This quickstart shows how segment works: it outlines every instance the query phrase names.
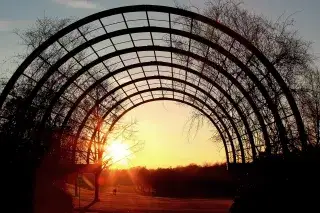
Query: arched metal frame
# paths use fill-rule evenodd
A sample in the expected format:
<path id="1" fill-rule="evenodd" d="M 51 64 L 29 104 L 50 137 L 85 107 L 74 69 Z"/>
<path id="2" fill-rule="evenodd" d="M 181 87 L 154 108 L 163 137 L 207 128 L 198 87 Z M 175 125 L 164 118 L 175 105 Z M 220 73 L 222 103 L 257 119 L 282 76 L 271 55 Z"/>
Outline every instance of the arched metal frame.
<path id="1" fill-rule="evenodd" d="M 209 119 L 209 120 L 214 126 L 217 130 L 223 142 L 226 154 L 227 163 L 228 162 L 230 162 L 229 156 L 229 152 L 227 148 L 227 142 L 220 127 L 219 127 L 211 117 L 211 116 L 204 111 L 200 108 L 186 101 L 171 98 L 167 98 L 161 97 L 163 98 L 157 98 L 144 101 L 137 104 L 131 107 L 124 111 L 119 115 L 117 117 L 113 122 L 109 128 L 108 131 L 109 134 L 113 129 L 116 124 L 122 117 L 135 108 L 143 104 L 152 102 L 157 101 L 172 101 L 180 103 L 185 104 L 197 110 L 202 113 L 205 117 Z M 221 122 L 222 126 L 224 130 L 227 134 L 227 137 L 232 144 L 232 138 L 231 136 L 227 130 L 227 128 L 223 122 Z M 236 152 L 232 151 L 233 159 L 233 163 L 236 163 L 236 158 L 235 153 Z M 108 134 L 107 134 L 103 140 L 107 140 L 107 138 Z M 89 163 L 89 156 L 87 156 L 87 163 Z M 233 151 L 234 147 L 231 143 L 231 147 Z M 218 118 L 220 122 L 220 120 L 222 118 Z"/>
<path id="2" fill-rule="evenodd" d="M 228 162 L 243 163 L 252 161 L 262 152 L 269 154 L 276 152 L 276 147 L 280 145 L 283 153 L 289 152 L 291 141 L 299 140 L 299 146 L 303 149 L 307 144 L 303 123 L 297 106 L 289 89 L 277 71 L 263 54 L 243 37 L 222 24 L 192 12 L 170 7 L 150 5 L 140 5 L 117 8 L 97 13 L 80 20 L 66 27 L 51 37 L 30 54 L 13 75 L 3 90 L 0 97 L 0 105 L 3 109 L 7 100 L 15 97 L 10 92 L 25 78 L 32 79 L 35 85 L 25 100 L 25 106 L 33 106 L 40 91 L 55 88 L 53 98 L 49 100 L 42 116 L 42 127 L 50 120 L 61 118 L 61 128 L 72 125 L 75 139 L 72 149 L 74 162 L 76 159 L 76 153 L 80 151 L 78 145 L 87 140 L 86 160 L 89 164 L 89 156 L 96 133 L 100 132 L 106 137 L 120 117 L 137 106 L 156 100 L 169 100 L 187 104 L 198 110 L 210 120 L 220 134 L 225 147 Z M 219 38 L 211 40 L 206 36 L 204 31 L 194 29 L 195 23 L 212 32 L 218 32 Z M 58 47 L 57 56 L 42 57 L 54 47 Z M 94 111 L 101 108 L 101 118 L 92 123 Z M 275 84 L 279 91 L 274 92 L 267 89 L 270 83 Z M 49 66 L 40 66 L 35 70 L 33 66 L 38 60 Z M 62 42 L 70 33 L 75 38 L 67 43 Z M 202 53 L 198 46 L 206 46 L 206 53 Z M 259 67 L 252 65 L 253 58 L 259 63 Z M 67 72 L 62 72 L 62 67 L 69 65 Z M 155 91 L 161 91 L 161 97 L 156 97 Z M 89 26 L 90 30 L 84 33 L 84 26 Z M 76 40 L 81 40 L 79 45 L 73 46 Z M 276 97 L 282 96 L 280 105 Z M 226 63 L 232 64 L 227 70 Z M 179 98 L 175 93 L 184 94 Z M 109 129 L 106 133 L 100 129 Z M 185 96 L 189 97 L 190 101 L 185 100 Z M 148 92 L 150 96 L 142 96 Z M 171 92 L 170 98 L 166 92 Z M 89 131 L 91 138 L 87 136 Z M 64 139 L 62 134 L 60 140 Z M 82 53 L 83 57 L 78 56 Z"/>
<path id="3" fill-rule="evenodd" d="M 132 94 L 119 101 L 112 106 L 110 108 L 101 118 L 103 120 L 120 104 L 125 101 L 135 96 L 148 91 L 152 92 L 153 91 L 171 91 L 183 94 L 188 96 L 197 101 L 211 111 L 211 113 L 207 119 L 212 120 L 211 116 L 213 113 L 218 120 L 224 128 L 226 130 L 228 129 L 225 123 L 215 111 L 210 110 L 210 106 L 206 103 L 200 99 L 193 95 L 185 91 L 171 88 L 167 88 L 163 86 L 159 88 L 146 89 L 148 90 L 142 90 L 137 93 Z M 234 122 L 230 122 L 232 127 L 236 133 L 239 144 L 241 151 L 241 156 L 244 162 L 244 155 L 241 138 L 235 125 Z M 130 83 L 139 82 L 145 80 L 156 79 L 160 77 L 158 76 L 156 77 L 152 77 L 137 79 L 131 82 L 129 82 L 114 89 L 114 91 L 110 91 L 111 94 L 115 91 L 119 90 L 121 87 L 126 86 L 132 84 Z M 232 121 L 232 120 L 228 114 L 223 107 L 219 104 L 217 100 L 203 90 L 199 88 L 199 92 L 200 91 L 208 95 L 213 101 L 217 103 L 224 114 L 228 119 Z M 231 135 L 228 131 L 225 132 L 227 133 L 229 140 L 230 138 L 230 143 L 233 155 L 233 159 L 235 162 L 234 146 Z M 87 153 L 89 154 L 90 152 L 90 148 L 94 138 L 98 130 L 96 127 L 91 137 Z M 82 124 L 79 129 L 77 133 L 78 138 L 83 128 L 84 124 L 88 117 L 84 117 Z M 77 144 L 77 140 L 75 140 L 73 150 L 75 150 Z M 160 79 L 169 79 L 168 77 L 161 76 Z M 179 79 L 173 79 L 171 77 L 170 80 L 179 81 Z M 114 121 L 111 125 L 112 128 L 114 125 Z M 91 112 L 94 108 L 94 107 L 90 110 Z M 90 114 L 91 113 L 87 113 L 87 116 Z M 184 99 L 182 101 L 186 102 Z M 191 83 L 190 86 L 192 86 Z"/>

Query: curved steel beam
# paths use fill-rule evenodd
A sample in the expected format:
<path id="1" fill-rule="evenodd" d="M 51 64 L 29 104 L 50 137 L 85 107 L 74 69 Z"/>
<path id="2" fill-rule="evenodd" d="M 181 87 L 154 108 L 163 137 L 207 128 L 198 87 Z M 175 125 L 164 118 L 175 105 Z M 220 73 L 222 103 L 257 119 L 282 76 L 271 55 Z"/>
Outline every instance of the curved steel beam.
<path id="1" fill-rule="evenodd" d="M 231 81 L 233 82 L 244 95 L 253 109 L 257 117 L 260 122 L 260 124 L 263 123 L 261 114 L 255 105 L 253 101 L 249 95 L 241 85 L 229 74 L 228 76 Z M 140 52 L 141 51 L 156 50 L 160 50 L 164 51 L 170 48 L 171 51 L 179 53 L 183 53 L 182 50 L 176 49 L 177 48 L 164 47 L 157 46 L 151 47 L 153 46 L 145 47 L 133 48 L 121 50 L 116 52 L 117 54 L 122 54 L 131 52 L 131 50 L 134 51 L 138 48 Z M 84 70 L 97 64 L 101 61 L 114 56 L 117 55 L 114 53 L 112 53 L 100 58 L 84 67 L 82 71 L 80 72 L 84 72 Z M 261 125 L 264 133 L 265 138 L 265 142 L 268 143 L 268 139 L 268 135 L 264 126 L 265 125 Z M 192 57 L 196 58 L 201 61 L 206 62 L 206 59 L 200 56 L 193 54 Z M 128 67 L 123 68 L 128 70 Z M 80 76 L 80 73 L 76 74 Z M 212 82 L 212 81 L 207 78 L 208 80 Z M 70 79 L 70 83 L 72 82 Z M 58 94 L 62 94 L 61 92 Z M 267 147 L 269 147 L 267 143 Z M 65 88 L 67 87 L 66 85 Z"/>
<path id="2" fill-rule="evenodd" d="M 107 74 L 91 85 L 77 100 L 70 109 L 65 118 L 62 126 L 66 126 L 67 122 L 71 116 L 73 112 L 77 106 L 81 101 L 95 86 L 99 85 L 102 81 L 106 80 L 110 77 L 126 70 L 135 68 L 137 67 L 153 65 L 164 66 L 169 66 L 171 67 L 185 70 L 205 80 L 211 84 L 216 88 L 231 102 L 232 106 L 236 109 L 238 113 L 242 112 L 239 107 L 238 105 L 224 89 L 210 78 L 190 68 L 177 64 L 173 64 L 166 62 L 157 61 L 153 61 L 151 62 L 145 62 L 143 63 L 130 65 L 119 69 Z M 255 114 L 260 124 L 264 137 L 266 145 L 267 150 L 270 150 L 270 146 L 269 139 L 265 125 L 262 116 L 259 111 L 255 105 L 252 106 L 252 107 Z M 244 95 L 247 99 L 251 99 L 248 93 L 245 93 Z M 49 109 L 50 110 L 53 108 L 54 102 L 53 100 L 52 102 Z M 252 103 L 252 100 L 247 102 Z M 49 116 L 49 113 L 47 112 L 47 116 Z M 58 93 L 62 95 L 62 92 Z M 71 85 L 72 81 L 70 81 Z M 67 88 L 67 86 L 64 87 Z"/>
<path id="3" fill-rule="evenodd" d="M 286 132 L 276 106 L 273 102 L 267 91 L 263 85 L 249 68 L 245 66 L 242 62 L 229 52 L 219 45 L 215 43 L 197 35 L 184 31 L 173 29 L 158 27 L 140 27 L 136 28 L 132 28 L 121 30 L 116 31 L 96 37 L 92 39 L 87 42 L 80 45 L 68 53 L 59 60 L 52 66 L 49 69 L 37 84 L 26 100 L 26 106 L 30 105 L 33 99 L 49 77 L 62 65 L 73 56 L 86 48 L 99 42 L 112 37 L 134 33 L 145 32 L 160 32 L 169 33 L 186 37 L 194 40 L 204 44 L 216 50 L 225 56 L 230 60 L 234 62 L 237 66 L 241 68 L 257 87 L 261 93 L 264 97 L 268 106 L 272 113 L 275 119 L 279 134 L 282 144 L 284 152 L 287 152 L 287 141 Z M 205 58 L 206 63 L 210 63 L 211 66 L 230 80 L 229 78 L 234 79 L 232 75 L 225 70 L 219 65 Z M 163 48 L 172 48 L 165 51 L 171 52 L 175 52 L 173 50 L 177 50 L 179 54 L 183 54 L 192 57 L 196 59 L 200 56 L 191 52 L 175 48 L 169 47 L 162 47 Z M 120 55 L 121 50 L 119 50 L 107 55 L 109 57 L 114 54 Z M 106 60 L 103 56 L 92 62 L 102 61 Z M 139 50 L 144 47 L 133 47 L 135 52 L 144 50 Z M 157 50 L 162 46 L 153 46 L 153 50 Z M 236 79 L 234 83 L 236 85 L 241 85 Z M 74 76 L 78 75 L 78 71 Z M 127 50 L 132 48 L 128 48 Z"/>
<path id="4" fill-rule="evenodd" d="M 148 11 L 161 12 L 169 14 L 175 14 L 187 17 L 198 20 L 211 26 L 219 30 L 233 38 L 243 45 L 252 52 L 256 55 L 256 56 L 274 77 L 283 91 L 286 97 L 294 115 L 303 147 L 306 147 L 307 139 L 303 122 L 299 111 L 295 101 L 288 87 L 280 75 L 274 67 L 266 57 L 253 45 L 247 40 L 239 34 L 227 27 L 213 20 L 196 13 L 176 8 L 167 7 L 163 6 L 149 5 L 138 5 L 134 6 L 130 6 L 117 8 L 100 12 L 87 17 L 80 20 L 72 24 L 61 30 L 57 33 L 51 37 L 32 52 L 27 58 L 19 67 L 7 84 L 4 89 L 0 97 L 0 108 L 1 108 L 7 96 L 17 80 L 31 62 L 43 51 L 57 40 L 73 30 L 81 26 L 104 17 L 112 16 L 112 15 L 130 12 Z"/>
<path id="5" fill-rule="evenodd" d="M 252 108 L 262 128 L 266 145 L 267 150 L 270 150 L 270 145 L 268 136 L 263 119 L 257 107 L 250 96 L 240 84 L 229 74 L 230 80 L 237 86 L 241 88 L 239 90 L 243 92 L 243 94 L 248 101 Z M 223 91 L 223 89 L 211 79 L 204 75 L 200 76 L 198 72 L 180 65 L 172 64 L 164 62 L 150 62 L 151 63 L 156 63 L 174 67 L 180 68 L 199 76 L 212 84 L 221 91 Z M 115 56 L 115 53 L 111 53 L 97 60 L 90 63 L 83 68 L 80 72 L 85 72 L 85 70 L 97 64 L 101 61 L 111 57 Z M 105 79 L 109 77 L 118 73 L 118 71 L 122 71 L 136 67 L 142 66 L 142 62 L 141 64 L 131 65 L 112 72 L 102 78 Z M 148 47 L 140 47 L 139 49 L 140 51 L 155 50 L 153 49 L 160 50 L 167 50 L 168 47 L 161 47 L 157 46 L 153 47 L 152 46 Z M 129 48 L 131 49 L 126 49 L 118 51 L 117 53 L 122 54 L 129 53 L 137 48 Z M 72 112 L 76 107 L 75 104 L 72 109 L 68 113 L 64 122 L 64 127 Z M 192 55 L 200 60 L 206 62 L 205 58 L 198 56 Z M 171 48 L 171 51 L 182 53 L 179 50 L 179 49 Z M 221 92 L 227 97 L 229 97 L 229 93 L 228 95 L 227 92 Z M 79 98 L 76 102 L 76 104 L 79 104 L 81 100 Z M 88 92 L 94 87 L 91 84 L 90 89 L 86 91 Z M 232 98 L 228 98 L 231 102 L 232 102 Z M 71 84 L 73 79 L 68 82 Z M 67 84 L 66 86 L 62 86 L 67 89 Z M 149 62 L 146 62 L 145 64 L 146 66 Z M 58 94 L 62 94 L 61 90 Z M 84 98 L 83 94 L 81 98 Z M 80 75 L 79 73 L 76 75 Z M 101 83 L 100 82 L 95 83 Z M 236 105 L 238 104 L 233 104 Z"/>
<path id="6" fill-rule="evenodd" d="M 123 112 L 114 120 L 109 129 L 107 133 L 108 134 L 111 132 L 117 122 L 127 113 L 133 109 L 141 105 L 152 102 L 157 101 L 170 101 L 182 103 L 187 105 L 197 110 L 202 113 L 205 117 L 207 117 L 210 121 L 215 127 L 219 133 L 220 136 L 223 142 L 226 154 L 227 161 L 228 165 L 230 162 L 227 145 L 227 143 L 222 132 L 220 128 L 214 121 L 211 117 L 210 115 L 209 115 L 200 108 L 194 105 L 189 102 L 177 99 L 171 98 L 156 98 L 154 99 L 146 100 L 135 105 L 129 108 Z M 225 132 L 228 134 L 229 139 L 231 137 L 227 129 L 225 129 Z M 234 151 L 233 153 L 233 161 L 236 162 L 236 158 L 234 155 Z M 223 122 L 222 124 L 224 128 L 226 128 L 226 127 Z M 108 136 L 107 134 L 106 138 Z"/>
<path id="7" fill-rule="evenodd" d="M 88 111 L 79 128 L 75 138 L 75 143 L 73 148 L 75 148 L 77 139 L 79 137 L 83 127 L 85 125 L 86 121 L 95 108 L 97 106 L 107 97 L 114 93 L 121 88 L 131 84 L 134 82 L 136 82 L 155 79 L 163 79 L 172 80 L 181 83 L 183 83 L 191 87 L 192 87 L 206 95 L 206 97 L 208 97 L 219 106 L 220 109 L 224 112 L 226 117 L 229 119 L 230 123 L 234 123 L 233 120 L 227 112 L 225 108 L 209 93 L 201 88 L 196 86 L 189 82 L 186 82 L 180 79 L 164 76 L 152 76 L 150 77 L 146 77 L 133 80 L 134 81 L 127 82 L 113 89 L 106 94 L 98 100 L 94 106 Z M 253 157 L 256 157 L 254 142 L 254 141 L 250 139 L 250 133 L 251 135 L 251 139 L 253 139 L 252 134 L 252 133 L 245 117 L 245 116 L 239 107 L 232 99 L 228 94 L 224 94 L 226 97 L 230 99 L 231 103 L 233 103 L 235 108 L 237 111 L 243 122 L 248 134 L 250 143 L 251 144 L 252 152 Z M 241 138 L 235 125 L 234 124 L 236 134 L 237 134 L 241 151 L 243 154 L 243 149 L 242 145 Z M 97 128 L 96 128 L 93 134 L 93 135 L 92 139 L 94 137 L 97 130 Z"/>
<path id="8" fill-rule="evenodd" d="M 192 94 L 184 91 L 171 88 L 159 87 L 160 88 L 155 88 L 143 90 L 137 92 L 127 96 L 120 100 L 116 103 L 102 116 L 101 121 L 105 119 L 113 110 L 123 102 L 134 96 L 148 92 L 157 91 L 171 91 L 186 95 L 198 101 L 209 109 L 211 109 L 209 105 L 205 102 L 199 98 Z M 229 132 L 229 128 L 226 125 L 223 120 L 219 115 L 218 113 L 213 110 L 210 110 L 211 114 L 215 115 L 225 130 L 229 139 L 233 155 L 234 162 L 236 163 L 236 157 L 235 153 L 236 153 L 233 142 L 233 139 Z M 92 135 L 89 144 L 87 151 L 87 163 L 89 160 L 89 155 L 91 148 L 93 140 L 98 129 L 96 127 L 95 130 Z M 236 133 L 239 143 L 240 144 L 242 144 L 242 141 L 237 129 L 233 122 L 230 122 Z M 245 159 L 244 152 L 240 152 L 243 154 L 242 159 L 242 163 L 245 163 Z M 194 104 L 189 103 L 192 105 L 197 109 L 200 108 Z M 212 120 L 211 116 L 209 115 L 208 114 L 209 117 L 206 116 L 208 119 Z M 202 113 L 205 111 L 201 109 L 200 112 Z M 180 99 L 176 99 L 172 98 L 175 100 L 179 100 Z M 207 115 L 207 113 L 204 113 L 204 115 Z M 98 126 L 100 122 L 100 120 L 97 125 Z M 230 119 L 230 115 L 228 118 Z M 114 124 L 110 125 L 113 126 Z M 107 133 L 108 134 L 109 130 Z"/>

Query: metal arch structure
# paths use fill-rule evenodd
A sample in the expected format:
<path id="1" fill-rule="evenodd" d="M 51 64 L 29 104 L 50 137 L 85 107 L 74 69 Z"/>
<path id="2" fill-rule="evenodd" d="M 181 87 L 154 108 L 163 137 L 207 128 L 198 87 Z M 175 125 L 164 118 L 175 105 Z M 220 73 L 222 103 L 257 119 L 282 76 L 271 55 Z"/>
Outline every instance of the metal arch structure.
<path id="1" fill-rule="evenodd" d="M 59 138 L 62 147 L 65 135 L 70 135 L 74 138 L 71 149 L 73 163 L 93 163 L 89 156 L 95 152 L 92 145 L 97 142 L 97 133 L 102 134 L 104 138 L 97 143 L 106 143 L 107 137 L 121 117 L 134 108 L 143 104 L 161 100 L 174 101 L 191 106 L 208 118 L 217 130 L 224 144 L 228 163 L 246 163 L 254 161 L 261 153 L 272 154 L 285 154 L 295 149 L 306 149 L 307 143 L 303 122 L 293 96 L 281 76 L 265 56 L 255 47 L 238 33 L 218 22 L 193 12 L 171 7 L 151 5 L 138 5 L 117 8 L 96 13 L 73 23 L 55 34 L 33 51 L 18 68 L 4 88 L 0 97 L 1 116 L 2 124 L 6 119 L 5 110 L 9 101 L 16 98 L 14 89 L 21 86 L 26 79 L 32 82 L 30 91 L 24 98 L 24 108 L 18 110 L 22 115 L 32 106 L 40 109 L 39 119 L 43 128 L 49 122 L 55 122 L 63 131 Z M 37 101 L 42 93 L 48 91 L 53 95 L 40 105 Z M 64 131 L 66 127 L 72 127 L 71 132 Z M 270 89 L 270 83 L 276 90 Z"/>
<path id="2" fill-rule="evenodd" d="M 219 127 L 217 123 L 211 118 L 212 117 L 200 108 L 188 102 L 188 101 L 170 98 L 162 97 L 163 98 L 159 97 L 161 98 L 150 99 L 139 103 L 129 108 L 121 113 L 113 122 L 109 128 L 109 132 L 112 132 L 112 130 L 116 124 L 122 117 L 133 109 L 143 104 L 156 101 L 172 101 L 180 103 L 185 104 L 197 110 L 207 117 L 217 130 L 219 135 L 220 135 L 225 149 L 227 162 L 230 162 L 229 158 L 229 154 L 227 148 L 227 141 L 224 137 L 223 132 L 226 132 L 227 136 L 230 142 L 232 138 L 228 132 L 226 127 L 223 122 L 221 127 Z M 90 155 L 89 151 L 87 157 L 87 162 L 89 162 L 89 153 Z M 107 138 L 108 134 L 106 134 L 104 140 L 108 139 Z M 232 148 L 233 151 L 234 149 L 233 144 L 231 144 Z M 234 155 L 233 158 L 235 162 L 236 158 Z M 233 156 L 235 153 L 236 152 L 232 152 Z M 218 117 L 219 121 L 221 120 Z M 220 129 L 223 128 L 223 131 Z"/>

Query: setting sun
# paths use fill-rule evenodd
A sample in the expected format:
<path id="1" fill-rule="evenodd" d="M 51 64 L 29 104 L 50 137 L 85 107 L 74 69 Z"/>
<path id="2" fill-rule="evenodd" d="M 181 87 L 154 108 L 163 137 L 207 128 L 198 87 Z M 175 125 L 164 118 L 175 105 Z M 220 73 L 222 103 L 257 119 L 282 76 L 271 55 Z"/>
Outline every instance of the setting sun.
<path id="1" fill-rule="evenodd" d="M 124 143 L 120 141 L 114 141 L 109 144 L 111 145 L 106 146 L 106 157 L 107 159 L 111 159 L 113 165 L 114 164 L 128 165 L 128 157 L 129 159 L 132 153 L 128 144 Z"/>

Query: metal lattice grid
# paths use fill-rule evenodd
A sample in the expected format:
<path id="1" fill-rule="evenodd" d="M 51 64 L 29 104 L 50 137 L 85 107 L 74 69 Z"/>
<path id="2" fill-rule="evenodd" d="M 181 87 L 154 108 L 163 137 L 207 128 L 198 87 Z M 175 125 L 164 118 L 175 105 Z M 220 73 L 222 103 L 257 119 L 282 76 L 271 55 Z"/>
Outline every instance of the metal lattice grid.
<path id="1" fill-rule="evenodd" d="M 228 162 L 243 163 L 253 161 L 261 152 L 274 153 L 290 151 L 293 141 L 298 141 L 297 147 L 306 147 L 306 141 L 303 123 L 292 95 L 280 75 L 262 53 L 240 35 L 220 23 L 189 11 L 163 6 L 138 5 L 118 8 L 100 12 L 80 20 L 68 26 L 51 37 L 32 52 L 16 71 L 3 90 L 0 97 L 1 113 L 2 120 L 6 119 L 6 104 L 9 100 L 17 98 L 15 90 L 24 88 L 24 82 L 29 81 L 28 87 L 32 88 L 24 101 L 26 106 L 41 108 L 41 123 L 43 127 L 49 120 L 53 120 L 60 125 L 62 130 L 68 126 L 73 126 L 72 131 L 61 135 L 60 140 L 67 134 L 75 139 L 72 146 L 73 161 L 90 163 L 89 158 L 96 133 L 101 133 L 107 141 L 107 136 L 114 125 L 125 113 L 138 106 L 156 100 L 169 100 L 190 105 L 207 117 L 217 129 L 224 144 Z M 49 90 L 53 93 L 48 101 L 39 105 L 37 97 Z M 86 153 L 84 159 L 77 157 L 77 152 Z"/>

